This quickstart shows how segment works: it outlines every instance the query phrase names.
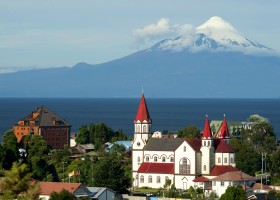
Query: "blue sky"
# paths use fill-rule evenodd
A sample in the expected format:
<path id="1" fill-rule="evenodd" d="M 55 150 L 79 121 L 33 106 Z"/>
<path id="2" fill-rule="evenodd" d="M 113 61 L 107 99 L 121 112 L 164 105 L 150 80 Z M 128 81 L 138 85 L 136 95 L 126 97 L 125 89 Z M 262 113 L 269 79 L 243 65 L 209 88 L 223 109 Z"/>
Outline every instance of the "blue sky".
<path id="1" fill-rule="evenodd" d="M 280 0 L 263 1 L 257 0 L 238 0 L 232 1 L 222 0 L 200 1 L 178 0 L 143 0 L 139 1 L 125 0 L 112 1 L 104 0 L 50 0 L 46 1 L 38 0 L 0 0 L 0 73 L 22 69 L 49 67 L 72 66 L 79 62 L 94 64 L 105 62 L 125 56 L 150 46 L 164 37 L 171 37 L 170 31 L 178 31 L 178 27 L 183 27 L 180 30 L 198 26 L 213 16 L 220 16 L 249 38 L 276 50 L 280 53 L 280 26 L 278 20 L 280 16 Z"/>

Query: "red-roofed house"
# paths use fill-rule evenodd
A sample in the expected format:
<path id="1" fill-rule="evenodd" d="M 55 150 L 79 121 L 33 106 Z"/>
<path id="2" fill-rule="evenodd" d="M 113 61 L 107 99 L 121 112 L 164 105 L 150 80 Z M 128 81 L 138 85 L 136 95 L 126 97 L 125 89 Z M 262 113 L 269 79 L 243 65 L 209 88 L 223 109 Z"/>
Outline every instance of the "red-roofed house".
<path id="1" fill-rule="evenodd" d="M 151 128 L 152 122 L 145 99 L 144 94 L 143 93 L 134 122 L 134 138 L 132 148 L 132 165 L 133 187 L 143 187 L 160 188 L 164 186 L 167 179 L 171 180 L 171 182 L 176 188 L 185 190 L 192 186 L 192 187 L 211 188 L 211 179 L 223 173 L 239 170 L 235 166 L 235 153 L 231 146 L 228 143 L 229 138 L 226 117 L 224 119 L 220 136 L 214 138 L 211 131 L 208 117 L 206 116 L 205 126 L 202 134 L 202 138 L 190 138 L 186 139 L 182 138 L 166 138 L 157 132 L 153 134 Z"/>
<path id="2" fill-rule="evenodd" d="M 39 182 L 40 188 L 41 188 L 39 198 L 43 200 L 47 200 L 49 199 L 52 192 L 56 192 L 58 193 L 62 191 L 64 189 L 66 190 L 77 197 L 89 197 L 91 196 L 91 192 L 84 186 L 80 183 L 74 183 L 56 182 Z"/>

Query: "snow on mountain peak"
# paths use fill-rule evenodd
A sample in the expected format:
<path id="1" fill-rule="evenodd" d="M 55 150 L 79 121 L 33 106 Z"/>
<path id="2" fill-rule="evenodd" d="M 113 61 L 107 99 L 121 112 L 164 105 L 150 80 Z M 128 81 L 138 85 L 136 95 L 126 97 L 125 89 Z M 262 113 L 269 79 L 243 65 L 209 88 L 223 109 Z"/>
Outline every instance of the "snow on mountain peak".
<path id="1" fill-rule="evenodd" d="M 196 30 L 210 29 L 231 30 L 235 30 L 231 24 L 225 21 L 220 17 L 216 16 L 211 17 L 208 21 L 207 21 L 195 29 L 198 29 Z"/>
<path id="2" fill-rule="evenodd" d="M 204 23 L 196 28 L 192 34 L 179 36 L 174 39 L 165 40 L 155 45 L 153 48 L 161 50 L 165 50 L 178 51 L 187 50 L 193 52 L 208 50 L 213 51 L 230 51 L 241 52 L 245 54 L 279 54 L 271 49 L 254 41 L 247 38 L 230 24 L 221 18 L 222 17 L 214 16 L 208 20 Z"/>
<path id="3" fill-rule="evenodd" d="M 248 41 L 248 39 L 240 33 L 229 23 L 225 21 L 221 18 L 216 16 L 214 16 L 204 23 L 196 28 L 196 33 L 199 34 L 204 34 L 206 37 L 215 41 L 220 45 L 224 46 L 233 45 L 247 47 L 247 46 L 251 46 L 253 42 L 252 41 Z"/>

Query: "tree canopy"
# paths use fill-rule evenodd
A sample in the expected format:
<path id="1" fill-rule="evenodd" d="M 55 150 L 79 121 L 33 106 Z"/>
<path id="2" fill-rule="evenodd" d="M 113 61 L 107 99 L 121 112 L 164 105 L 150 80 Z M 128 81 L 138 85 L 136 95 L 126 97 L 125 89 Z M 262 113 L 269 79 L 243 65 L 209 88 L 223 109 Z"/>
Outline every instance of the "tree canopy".
<path id="1" fill-rule="evenodd" d="M 191 125 L 186 127 L 182 130 L 178 131 L 178 133 L 177 137 L 180 138 L 199 138 L 201 137 L 201 133 L 200 130 L 193 125 Z"/>
<path id="2" fill-rule="evenodd" d="M 241 185 L 237 185 L 239 186 L 230 186 L 227 188 L 225 193 L 221 196 L 220 200 L 242 200 L 247 199 L 246 193 L 243 189 Z"/>
<path id="3" fill-rule="evenodd" d="M 94 186 L 103 187 L 107 187 L 115 191 L 119 192 L 123 192 L 127 190 L 130 186 L 130 179 L 126 174 L 123 166 L 120 159 L 114 154 L 108 154 L 107 156 L 100 160 L 98 164 L 96 166 L 95 164 L 94 179 Z"/>
<path id="4" fill-rule="evenodd" d="M 27 199 L 37 199 L 39 194 L 39 187 L 37 183 L 31 183 L 29 182 L 32 175 L 29 170 L 27 165 L 25 164 L 21 164 L 13 163 L 11 170 L 5 171 L 5 175 L 4 177 L 1 185 L 1 189 L 3 193 L 3 198 L 6 199 L 11 199 L 9 198 L 16 199 L 23 199 L 24 196 Z"/>

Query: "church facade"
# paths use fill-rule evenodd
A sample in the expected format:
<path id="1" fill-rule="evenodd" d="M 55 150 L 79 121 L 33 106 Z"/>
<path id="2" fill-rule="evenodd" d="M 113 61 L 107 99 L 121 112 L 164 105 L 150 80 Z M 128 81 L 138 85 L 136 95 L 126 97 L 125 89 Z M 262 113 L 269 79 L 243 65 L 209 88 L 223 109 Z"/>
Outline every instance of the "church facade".
<path id="1" fill-rule="evenodd" d="M 187 189 L 191 186 L 195 188 L 200 187 L 206 190 L 212 188 L 211 178 L 212 179 L 226 172 L 239 171 L 235 166 L 235 152 L 229 144 L 230 137 L 226 121 L 226 117 L 224 117 L 223 124 L 221 129 L 217 136 L 213 137 L 210 127 L 209 121 L 207 115 L 206 117 L 204 129 L 201 138 L 167 138 L 158 133 L 159 132 L 152 133 L 152 120 L 149 114 L 144 95 L 142 92 L 142 95 L 136 116 L 134 120 L 134 137 L 132 149 L 132 165 L 133 187 L 141 187 L 162 188 L 167 187 L 173 184 L 178 189 Z"/>

